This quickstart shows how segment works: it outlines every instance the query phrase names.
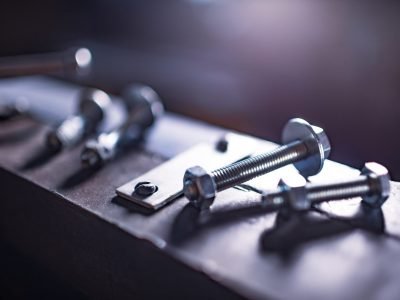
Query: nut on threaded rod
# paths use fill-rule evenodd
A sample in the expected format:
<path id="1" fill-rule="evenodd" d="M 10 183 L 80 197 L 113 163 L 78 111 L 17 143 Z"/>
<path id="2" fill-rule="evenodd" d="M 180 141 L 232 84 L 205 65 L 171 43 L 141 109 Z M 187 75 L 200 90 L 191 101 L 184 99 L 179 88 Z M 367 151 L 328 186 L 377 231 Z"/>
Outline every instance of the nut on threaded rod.
<path id="1" fill-rule="evenodd" d="M 114 158 L 118 152 L 132 145 L 139 143 L 144 136 L 147 130 L 162 116 L 164 111 L 162 101 L 156 92 L 149 86 L 138 84 L 131 85 L 124 91 L 123 96 L 127 118 L 120 127 L 108 132 L 100 134 L 96 139 L 90 140 L 86 143 L 81 155 L 81 161 L 84 166 L 94 168 L 99 166 Z"/>
<path id="2" fill-rule="evenodd" d="M 282 133 L 282 139 L 283 145 L 269 152 L 246 159 L 216 170 L 210 173 L 198 166 L 187 169 L 184 176 L 183 183 L 183 188 L 185 196 L 197 206 L 202 209 L 210 207 L 214 200 L 216 193 L 247 181 L 292 163 L 299 171 L 302 175 L 306 177 L 317 174 L 321 169 L 330 152 L 330 143 L 325 133 L 321 128 L 311 125 L 303 119 L 296 118 L 289 121 L 285 126 Z"/>
<path id="3" fill-rule="evenodd" d="M 362 197 L 363 202 L 375 208 L 380 207 L 386 200 L 389 196 L 390 190 L 390 178 L 387 169 L 378 163 L 370 162 L 365 164 L 360 176 L 351 180 L 340 182 L 335 182 L 322 184 L 316 183 L 310 183 L 306 184 L 305 180 L 294 179 L 282 179 L 277 190 L 265 193 L 262 197 L 263 203 L 267 205 L 275 205 L 276 207 L 287 206 L 295 210 L 300 211 L 309 209 L 312 204 L 320 203 L 326 201 L 345 199 L 357 197 Z"/>

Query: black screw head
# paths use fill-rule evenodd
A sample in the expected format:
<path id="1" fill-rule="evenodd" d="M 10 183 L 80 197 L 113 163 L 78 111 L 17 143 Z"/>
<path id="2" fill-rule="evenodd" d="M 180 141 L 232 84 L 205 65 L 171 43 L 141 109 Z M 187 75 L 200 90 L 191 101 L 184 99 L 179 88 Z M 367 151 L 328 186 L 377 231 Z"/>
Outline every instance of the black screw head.
<path id="1" fill-rule="evenodd" d="M 217 151 L 222 152 L 222 153 L 227 152 L 229 143 L 227 137 L 224 135 L 218 140 L 215 146 Z"/>
<path id="2" fill-rule="evenodd" d="M 158 191 L 158 187 L 150 182 L 140 182 L 135 186 L 134 191 L 134 193 L 141 196 L 146 197 L 151 195 Z"/>

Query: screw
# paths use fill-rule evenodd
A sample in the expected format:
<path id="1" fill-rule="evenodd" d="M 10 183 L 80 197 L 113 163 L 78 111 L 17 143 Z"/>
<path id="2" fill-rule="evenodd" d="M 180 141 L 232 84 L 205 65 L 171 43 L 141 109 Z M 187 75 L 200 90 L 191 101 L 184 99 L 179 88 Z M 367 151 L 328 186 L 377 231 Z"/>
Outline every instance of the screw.
<path id="1" fill-rule="evenodd" d="M 136 194 L 145 197 L 149 196 L 153 194 L 158 191 L 158 187 L 156 185 L 149 182 L 140 182 L 135 186 L 134 190 L 134 194 Z"/>
<path id="2" fill-rule="evenodd" d="M 112 101 L 105 92 L 95 89 L 84 89 L 80 95 L 78 113 L 68 118 L 62 122 L 60 126 L 48 134 L 46 141 L 49 148 L 55 151 L 59 151 L 67 147 L 72 147 L 82 140 L 86 135 L 91 133 L 97 129 L 101 122 L 105 119 Z"/>
<path id="3" fill-rule="evenodd" d="M 46 53 L 32 55 L 25 55 L 10 57 L 5 57 L 0 59 L 0 77 L 21 76 L 40 74 L 51 74 L 59 72 L 66 74 L 71 72 L 78 73 L 88 69 L 91 65 L 92 57 L 90 50 L 86 48 L 75 48 L 60 52 Z"/>
<path id="4" fill-rule="evenodd" d="M 360 176 L 352 180 L 340 182 L 324 183 L 310 183 L 306 184 L 305 180 L 299 180 L 299 178 L 287 178 L 280 181 L 278 189 L 274 191 L 264 193 L 262 196 L 262 202 L 266 205 L 270 204 L 277 207 L 288 206 L 294 210 L 299 211 L 307 210 L 314 204 L 332 200 L 337 200 L 358 197 L 362 197 L 363 202 L 375 208 L 380 207 L 386 200 L 389 196 L 390 190 L 390 179 L 387 168 L 377 163 L 370 162 L 365 164 Z"/>
<path id="5" fill-rule="evenodd" d="M 221 191 L 267 173 L 284 166 L 293 163 L 302 175 L 306 177 L 317 174 L 321 169 L 330 152 L 330 143 L 323 129 L 312 125 L 302 119 L 296 118 L 289 121 L 285 126 L 282 133 L 282 140 L 284 144 L 276 149 L 269 152 L 246 159 L 213 171 L 209 173 L 202 168 L 198 166 L 187 169 L 183 178 L 184 186 L 183 188 L 185 196 L 199 208 L 209 208 L 213 202 L 217 192 Z"/>
<path id="6" fill-rule="evenodd" d="M 128 115 L 124 123 L 118 128 L 107 133 L 103 133 L 93 140 L 87 142 L 81 154 L 81 161 L 84 166 L 91 167 L 96 167 L 103 164 L 115 157 L 116 153 L 123 149 L 138 143 L 148 130 L 163 113 L 164 109 L 161 100 L 155 91 L 149 86 L 136 84 L 129 87 L 123 94 L 123 98 L 125 102 Z"/>

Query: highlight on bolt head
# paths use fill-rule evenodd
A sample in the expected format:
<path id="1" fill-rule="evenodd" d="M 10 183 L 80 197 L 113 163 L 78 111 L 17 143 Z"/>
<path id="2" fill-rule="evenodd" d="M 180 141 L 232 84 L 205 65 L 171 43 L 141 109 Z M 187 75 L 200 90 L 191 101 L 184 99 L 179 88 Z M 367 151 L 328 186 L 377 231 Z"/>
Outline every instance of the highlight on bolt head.
<path id="1" fill-rule="evenodd" d="M 282 135 L 282 143 L 287 144 L 296 141 L 301 141 L 305 143 L 310 154 L 304 159 L 293 164 L 303 176 L 307 177 L 315 175 L 319 173 L 323 166 L 325 161 L 330 156 L 331 146 L 328 137 L 322 128 L 312 125 L 305 120 L 300 118 L 295 118 L 288 121 L 283 130 Z"/>
<path id="2" fill-rule="evenodd" d="M 81 69 L 82 68 L 87 68 L 91 65 L 92 61 L 92 55 L 89 49 L 85 48 L 78 48 L 75 52 L 75 53 L 74 57 L 76 62 L 76 67 Z"/>

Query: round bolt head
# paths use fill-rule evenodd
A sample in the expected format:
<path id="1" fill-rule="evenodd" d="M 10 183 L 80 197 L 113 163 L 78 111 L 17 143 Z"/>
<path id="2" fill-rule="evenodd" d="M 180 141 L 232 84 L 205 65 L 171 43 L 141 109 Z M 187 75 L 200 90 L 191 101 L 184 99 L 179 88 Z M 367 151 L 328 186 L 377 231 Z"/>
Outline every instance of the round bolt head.
<path id="1" fill-rule="evenodd" d="M 311 201 L 307 198 L 306 181 L 302 176 L 292 176 L 290 177 L 285 177 L 280 180 L 278 185 L 282 192 L 285 200 L 291 209 L 298 211 L 304 211 L 309 210 L 311 206 Z"/>
<path id="2" fill-rule="evenodd" d="M 295 118 L 288 121 L 283 130 L 282 135 L 282 143 L 287 144 L 296 141 L 303 141 L 307 146 L 309 153 L 308 157 L 295 163 L 294 164 L 302 176 L 307 177 L 318 174 L 324 165 L 324 161 L 328 158 L 331 150 L 331 146 L 328 137 L 322 128 L 310 124 L 304 120 L 299 118 Z"/>
<path id="3" fill-rule="evenodd" d="M 96 89 L 87 88 L 81 91 L 79 102 L 79 113 L 83 115 L 91 120 L 96 124 L 105 118 L 110 107 L 112 102 L 110 98 L 104 91 Z"/>
<path id="4" fill-rule="evenodd" d="M 158 190 L 158 186 L 150 182 L 140 182 L 135 186 L 134 191 L 134 193 L 142 197 L 147 197 L 157 192 Z"/>
<path id="5" fill-rule="evenodd" d="M 184 194 L 197 208 L 204 209 L 208 209 L 212 204 L 214 200 L 217 191 L 215 182 L 210 174 L 200 166 L 195 166 L 187 169 L 184 175 L 183 182 L 183 188 Z"/>
<path id="6" fill-rule="evenodd" d="M 155 121 L 163 115 L 164 109 L 162 101 L 157 93 L 149 86 L 141 84 L 134 84 L 127 87 L 122 94 L 123 99 L 124 99 L 128 114 L 128 118 L 127 123 L 133 123 L 137 124 L 145 128 L 150 127 Z"/>
<path id="7" fill-rule="evenodd" d="M 361 172 L 362 175 L 368 176 L 371 187 L 371 193 L 368 195 L 363 197 L 363 202 L 373 207 L 380 207 L 386 201 L 390 194 L 390 178 L 388 170 L 383 166 L 377 163 L 373 162 L 367 162 L 364 166 Z"/>
<path id="8" fill-rule="evenodd" d="M 90 50 L 86 48 L 79 48 L 74 51 L 74 58 L 76 65 L 77 70 L 79 71 L 80 69 L 87 68 L 91 65 L 92 61 L 92 54 Z"/>

